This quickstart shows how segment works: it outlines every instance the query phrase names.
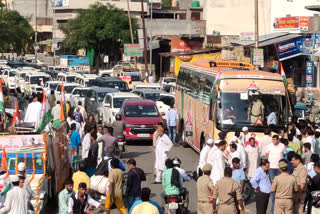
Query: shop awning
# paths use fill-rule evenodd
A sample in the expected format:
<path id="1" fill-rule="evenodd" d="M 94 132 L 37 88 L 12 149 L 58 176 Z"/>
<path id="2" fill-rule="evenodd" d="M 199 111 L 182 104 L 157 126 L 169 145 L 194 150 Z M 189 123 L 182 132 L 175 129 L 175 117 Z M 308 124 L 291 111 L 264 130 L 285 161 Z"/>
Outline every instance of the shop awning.
<path id="1" fill-rule="evenodd" d="M 277 33 L 274 33 L 261 36 L 259 36 L 259 47 L 262 47 L 270 45 L 279 43 L 302 36 L 301 34 L 293 34 L 286 32 L 281 32 Z M 230 43 L 234 45 L 247 46 L 254 46 L 256 42 L 252 41 L 245 41 L 235 40 L 237 41 L 233 41 Z"/>
<path id="2" fill-rule="evenodd" d="M 192 55 L 208 53 L 213 53 L 221 51 L 221 48 L 217 48 L 219 47 L 210 49 L 194 50 L 190 51 L 174 52 L 166 52 L 160 53 L 158 54 L 164 57 L 172 57 L 179 56 Z"/>

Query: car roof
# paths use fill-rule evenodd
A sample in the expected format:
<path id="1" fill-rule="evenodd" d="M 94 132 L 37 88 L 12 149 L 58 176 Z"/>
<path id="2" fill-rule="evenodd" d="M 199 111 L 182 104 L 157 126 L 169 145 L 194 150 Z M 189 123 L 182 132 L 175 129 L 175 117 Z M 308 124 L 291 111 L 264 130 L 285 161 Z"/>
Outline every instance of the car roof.
<path id="1" fill-rule="evenodd" d="M 156 103 L 154 101 L 145 99 L 138 98 L 136 99 L 131 99 L 125 100 L 123 105 L 156 105 Z"/>
<path id="2" fill-rule="evenodd" d="M 158 93 L 163 94 L 168 92 L 166 92 L 161 90 L 155 89 L 134 89 L 133 92 L 135 91 L 143 93 Z"/>
<path id="3" fill-rule="evenodd" d="M 50 75 L 46 73 L 40 72 L 31 72 L 26 75 L 37 76 L 45 76 L 49 77 Z"/>
<path id="4" fill-rule="evenodd" d="M 50 84 L 51 83 L 58 83 L 58 84 L 62 82 L 60 81 L 49 81 L 45 82 Z"/>
<path id="5" fill-rule="evenodd" d="M 139 83 L 134 86 L 159 86 L 160 88 L 160 83 Z"/>
<path id="6" fill-rule="evenodd" d="M 114 97 L 125 97 L 132 98 L 130 97 L 135 98 L 139 98 L 139 96 L 133 93 L 127 92 L 114 92 L 109 94 Z"/>
<path id="7" fill-rule="evenodd" d="M 108 92 L 106 93 L 114 92 L 118 92 L 119 90 L 113 88 L 101 87 L 92 87 L 91 90 L 93 90 L 97 92 L 97 93 L 102 92 Z"/>
<path id="8" fill-rule="evenodd" d="M 119 78 L 115 77 L 99 77 L 95 80 L 97 81 L 106 82 L 125 82 Z"/>
<path id="9" fill-rule="evenodd" d="M 73 85 L 81 87 L 83 85 L 76 83 L 63 83 L 65 87 L 66 86 L 75 86 Z M 61 83 L 58 85 L 62 85 L 62 83 Z"/>

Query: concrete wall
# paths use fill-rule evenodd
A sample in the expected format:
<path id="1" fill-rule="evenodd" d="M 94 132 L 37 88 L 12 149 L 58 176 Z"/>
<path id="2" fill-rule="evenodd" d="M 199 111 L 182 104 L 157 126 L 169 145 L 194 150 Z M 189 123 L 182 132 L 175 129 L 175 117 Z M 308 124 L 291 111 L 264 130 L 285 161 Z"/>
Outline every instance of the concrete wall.
<path id="1" fill-rule="evenodd" d="M 221 35 L 238 35 L 242 32 L 254 32 L 254 0 L 201 0 L 200 5 L 204 10 L 204 15 L 203 19 L 207 21 L 207 34 L 212 35 L 213 31 L 219 31 Z M 270 31 L 270 0 L 259 0 L 259 31 L 261 35 L 268 34 Z"/>
<path id="2" fill-rule="evenodd" d="M 33 25 L 35 22 L 35 0 L 13 0 L 12 6 L 14 10 L 16 10 L 23 16 L 27 18 L 31 18 L 31 24 Z M 40 18 L 46 18 L 46 17 L 50 18 L 52 17 L 52 13 L 51 4 L 52 1 L 48 0 L 37 0 L 37 17 Z"/>
<path id="3" fill-rule="evenodd" d="M 152 22 L 152 35 L 155 36 L 171 36 L 184 34 L 187 35 L 205 35 L 206 31 L 206 21 L 200 20 L 194 20 L 196 21 L 188 20 L 166 19 L 153 19 Z M 150 18 L 145 20 L 147 31 L 148 36 L 150 36 L 150 30 L 148 30 L 151 26 L 151 22 Z"/>

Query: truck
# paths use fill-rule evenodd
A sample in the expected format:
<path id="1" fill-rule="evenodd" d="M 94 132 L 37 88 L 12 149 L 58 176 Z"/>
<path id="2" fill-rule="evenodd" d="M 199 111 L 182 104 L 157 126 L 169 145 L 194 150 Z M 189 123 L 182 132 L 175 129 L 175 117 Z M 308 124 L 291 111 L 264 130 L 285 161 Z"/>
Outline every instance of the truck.
<path id="1" fill-rule="evenodd" d="M 64 188 L 63 183 L 66 179 L 70 177 L 71 167 L 68 157 L 67 144 L 68 146 L 67 133 L 67 126 L 66 122 L 62 122 L 60 126 L 49 131 L 44 132 L 40 134 L 28 131 L 28 128 L 22 127 L 14 127 L 14 134 L 5 133 L 1 133 L 0 138 L 0 153 L 1 163 L 3 163 L 1 158 L 6 158 L 8 173 L 8 177 L 17 173 L 17 167 L 19 162 L 24 162 L 26 166 L 26 178 L 29 182 L 33 191 L 37 194 L 31 201 L 35 213 L 45 213 L 44 209 L 48 202 L 50 201 Z"/>

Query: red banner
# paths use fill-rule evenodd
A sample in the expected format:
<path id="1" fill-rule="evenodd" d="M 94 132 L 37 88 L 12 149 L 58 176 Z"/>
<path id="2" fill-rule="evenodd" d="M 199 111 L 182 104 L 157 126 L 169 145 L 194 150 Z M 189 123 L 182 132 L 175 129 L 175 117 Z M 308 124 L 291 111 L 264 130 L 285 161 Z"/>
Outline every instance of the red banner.
<path id="1" fill-rule="evenodd" d="M 296 16 L 294 17 L 286 17 L 276 18 L 273 24 L 275 29 L 297 29 L 306 30 L 308 29 L 309 21 L 309 17 L 304 16 L 298 17 L 300 16 Z"/>

